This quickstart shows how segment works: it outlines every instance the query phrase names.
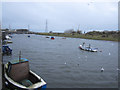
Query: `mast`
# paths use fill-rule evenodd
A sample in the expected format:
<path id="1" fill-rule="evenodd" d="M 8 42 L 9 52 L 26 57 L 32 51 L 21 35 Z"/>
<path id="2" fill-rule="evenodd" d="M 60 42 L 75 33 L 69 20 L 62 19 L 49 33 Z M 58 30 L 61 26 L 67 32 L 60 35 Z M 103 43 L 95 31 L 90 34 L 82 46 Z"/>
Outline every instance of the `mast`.
<path id="1" fill-rule="evenodd" d="M 21 50 L 19 53 L 19 63 L 21 60 Z"/>
<path id="2" fill-rule="evenodd" d="M 11 25 L 9 23 L 9 32 L 11 29 Z"/>
<path id="3" fill-rule="evenodd" d="M 80 25 L 78 25 L 78 30 L 79 32 Z"/>
<path id="4" fill-rule="evenodd" d="M 30 25 L 28 25 L 28 30 L 30 30 Z"/>

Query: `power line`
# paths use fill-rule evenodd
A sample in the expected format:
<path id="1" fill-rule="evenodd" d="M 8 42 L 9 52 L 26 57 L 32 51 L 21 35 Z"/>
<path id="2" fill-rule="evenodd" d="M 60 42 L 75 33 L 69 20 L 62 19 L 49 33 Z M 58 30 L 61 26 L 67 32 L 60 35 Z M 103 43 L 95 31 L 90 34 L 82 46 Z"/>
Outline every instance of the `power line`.
<path id="1" fill-rule="evenodd" d="M 46 19 L 46 23 L 45 32 L 48 32 L 48 23 Z"/>

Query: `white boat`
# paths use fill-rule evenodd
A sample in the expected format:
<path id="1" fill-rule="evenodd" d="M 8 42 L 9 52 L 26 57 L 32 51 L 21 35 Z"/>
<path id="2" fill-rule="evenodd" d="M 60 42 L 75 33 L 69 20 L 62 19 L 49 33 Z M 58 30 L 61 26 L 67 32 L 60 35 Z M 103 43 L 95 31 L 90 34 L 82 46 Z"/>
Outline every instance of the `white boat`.
<path id="1" fill-rule="evenodd" d="M 8 40 L 11 40 L 11 36 L 10 38 L 9 35 L 7 35 L 4 37 Z"/>
<path id="2" fill-rule="evenodd" d="M 30 70 L 29 69 L 29 64 L 28 59 L 22 58 L 19 60 L 11 61 L 6 64 L 5 63 L 4 72 L 6 87 L 9 87 L 10 89 L 11 90 L 16 90 L 14 89 L 20 90 L 22 89 L 23 90 L 23 89 L 27 90 L 31 90 L 36 89 L 34 90 L 38 89 L 40 90 L 44 88 L 45 90 L 46 86 L 46 82 L 39 76 Z"/>
<path id="3" fill-rule="evenodd" d="M 96 48 L 88 47 L 81 45 L 78 47 L 82 50 L 93 52 L 97 52 L 99 50 Z"/>

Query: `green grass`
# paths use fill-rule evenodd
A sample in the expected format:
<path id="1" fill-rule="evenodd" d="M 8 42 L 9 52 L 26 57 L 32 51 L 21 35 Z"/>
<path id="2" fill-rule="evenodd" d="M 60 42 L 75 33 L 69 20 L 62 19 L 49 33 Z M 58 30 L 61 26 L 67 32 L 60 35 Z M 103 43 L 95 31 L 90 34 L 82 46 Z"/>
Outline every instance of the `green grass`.
<path id="1" fill-rule="evenodd" d="M 112 35 L 110 35 L 108 37 L 102 37 L 102 35 L 85 35 L 85 34 L 77 34 L 77 33 L 71 34 L 71 33 L 38 33 L 38 35 L 47 35 L 47 36 L 71 37 L 71 38 L 83 38 L 83 39 L 93 39 L 93 40 L 106 40 L 106 41 L 117 41 L 120 40 L 120 39 L 118 39 L 118 37 L 114 37 Z M 119 38 L 120 38 L 120 37 Z"/>

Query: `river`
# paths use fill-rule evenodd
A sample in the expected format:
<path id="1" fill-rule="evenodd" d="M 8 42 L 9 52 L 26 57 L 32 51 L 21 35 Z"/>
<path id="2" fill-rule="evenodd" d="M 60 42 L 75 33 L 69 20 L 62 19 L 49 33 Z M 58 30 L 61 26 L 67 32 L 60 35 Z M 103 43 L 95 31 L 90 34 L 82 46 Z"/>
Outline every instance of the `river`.
<path id="1" fill-rule="evenodd" d="M 50 38 L 46 38 L 46 36 L 38 35 L 31 34 L 30 37 L 26 37 L 29 35 L 25 34 L 14 34 L 12 39 L 13 43 L 12 44 L 8 44 L 12 49 L 13 51 L 11 56 L 3 56 L 3 62 L 5 63 L 12 60 L 17 59 L 20 51 L 22 52 L 22 58 L 26 58 L 29 59 L 30 67 L 32 71 L 33 71 L 42 77 L 47 83 L 47 87 L 50 88 L 102 88 L 117 88 L 118 82 L 118 73 L 117 69 L 118 65 L 118 43 L 116 42 L 110 41 L 94 40 L 84 39 L 74 38 L 70 38 L 62 39 L 62 37 L 55 37 L 55 40 L 51 40 Z M 81 43 L 85 42 L 88 46 L 90 43 L 92 47 L 96 47 L 99 51 L 103 51 L 101 52 L 93 52 L 83 51 L 78 48 Z M 105 72 L 101 72 L 101 67 L 103 67 Z"/>

